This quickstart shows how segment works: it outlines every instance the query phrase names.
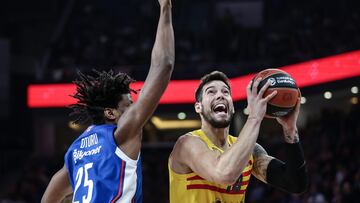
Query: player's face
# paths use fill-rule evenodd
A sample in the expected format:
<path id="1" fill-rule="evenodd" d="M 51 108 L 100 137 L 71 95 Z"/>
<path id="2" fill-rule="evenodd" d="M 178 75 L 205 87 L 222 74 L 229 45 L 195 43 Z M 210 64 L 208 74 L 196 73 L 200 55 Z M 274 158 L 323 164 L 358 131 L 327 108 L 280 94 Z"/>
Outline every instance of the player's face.
<path id="1" fill-rule="evenodd" d="M 202 115 L 203 119 L 209 123 L 216 128 L 224 128 L 229 126 L 234 112 L 234 108 L 231 93 L 228 87 L 225 83 L 221 81 L 216 80 L 210 82 L 203 87 L 202 97 L 202 101 L 195 105 L 200 105 L 200 107 L 195 110 Z"/>

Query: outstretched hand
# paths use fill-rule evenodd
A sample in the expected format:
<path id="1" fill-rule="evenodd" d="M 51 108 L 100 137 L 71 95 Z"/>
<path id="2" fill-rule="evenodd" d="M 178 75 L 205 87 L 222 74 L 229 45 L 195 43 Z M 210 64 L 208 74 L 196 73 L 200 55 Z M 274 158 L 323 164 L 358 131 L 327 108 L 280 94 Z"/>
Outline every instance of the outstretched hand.
<path id="1" fill-rule="evenodd" d="M 263 97 L 265 90 L 269 87 L 270 83 L 269 81 L 261 88 L 259 92 L 258 91 L 258 86 L 262 79 L 261 77 L 256 80 L 249 83 L 246 90 L 247 94 L 247 100 L 248 104 L 249 116 L 248 118 L 253 118 L 261 120 L 264 118 L 266 111 L 268 101 L 269 101 L 277 94 L 277 90 L 268 95 L 264 98 Z"/>

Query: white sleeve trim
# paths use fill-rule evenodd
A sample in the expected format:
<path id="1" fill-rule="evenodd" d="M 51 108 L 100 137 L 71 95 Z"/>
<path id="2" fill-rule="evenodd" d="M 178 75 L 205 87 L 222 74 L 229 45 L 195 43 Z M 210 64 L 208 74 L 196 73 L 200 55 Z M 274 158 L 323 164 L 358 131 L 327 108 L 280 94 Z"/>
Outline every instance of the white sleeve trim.
<path id="1" fill-rule="evenodd" d="M 127 163 L 132 165 L 136 166 L 140 156 L 140 151 L 138 157 L 136 160 L 132 159 L 129 157 L 122 151 L 121 150 L 119 147 L 116 147 L 115 155 L 116 153 L 116 155 Z"/>

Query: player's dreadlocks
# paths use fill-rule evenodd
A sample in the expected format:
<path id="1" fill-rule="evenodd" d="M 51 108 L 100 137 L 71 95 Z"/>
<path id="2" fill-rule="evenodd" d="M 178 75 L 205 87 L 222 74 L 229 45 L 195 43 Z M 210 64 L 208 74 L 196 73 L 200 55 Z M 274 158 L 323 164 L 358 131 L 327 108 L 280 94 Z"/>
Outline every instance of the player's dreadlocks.
<path id="1" fill-rule="evenodd" d="M 78 71 L 78 75 L 80 78 L 74 81 L 77 89 L 75 94 L 71 96 L 78 100 L 77 103 L 69 106 L 73 110 L 70 114 L 71 117 L 75 117 L 73 123 L 85 123 L 90 121 L 95 124 L 101 124 L 105 122 L 103 112 L 104 108 L 117 108 L 118 104 L 122 97 L 120 95 L 125 94 L 132 92 L 136 93 L 137 92 L 129 87 L 130 83 L 135 82 L 131 77 L 124 73 L 114 74 L 112 70 L 108 71 L 109 72 L 104 71 L 100 72 L 96 70 L 92 70 L 95 72 L 96 76 L 86 75 Z"/>

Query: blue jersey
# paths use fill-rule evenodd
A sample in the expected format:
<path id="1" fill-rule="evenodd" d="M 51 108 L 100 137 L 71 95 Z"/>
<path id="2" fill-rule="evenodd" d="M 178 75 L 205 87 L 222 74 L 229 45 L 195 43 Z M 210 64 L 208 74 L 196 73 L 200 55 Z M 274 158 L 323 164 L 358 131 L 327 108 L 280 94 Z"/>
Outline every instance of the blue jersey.
<path id="1" fill-rule="evenodd" d="M 80 135 L 72 144 L 69 148 L 65 156 L 65 164 L 69 173 L 69 177 L 73 190 L 73 203 L 113 203 L 117 202 L 126 203 L 142 203 L 142 183 L 141 162 L 140 158 L 134 160 L 130 158 L 118 148 L 113 135 L 117 125 L 106 125 L 91 126 Z"/>

